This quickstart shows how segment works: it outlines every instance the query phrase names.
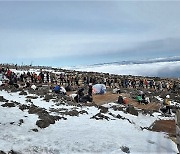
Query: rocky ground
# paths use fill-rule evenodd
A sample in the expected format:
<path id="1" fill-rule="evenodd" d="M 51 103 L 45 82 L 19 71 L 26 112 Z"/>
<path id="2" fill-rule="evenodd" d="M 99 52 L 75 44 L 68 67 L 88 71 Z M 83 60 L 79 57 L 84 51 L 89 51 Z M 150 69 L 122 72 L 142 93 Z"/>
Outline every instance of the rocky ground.
<path id="1" fill-rule="evenodd" d="M 89 113 L 85 110 L 81 110 L 79 109 L 85 106 L 88 107 L 93 107 L 97 108 L 100 112 L 91 116 L 91 119 L 100 120 L 106 120 L 119 119 L 126 120 L 130 123 L 134 123 L 131 120 L 118 114 L 118 115 L 113 114 L 112 112 L 108 112 L 109 108 L 102 105 L 107 103 L 116 102 L 119 94 L 112 94 L 111 88 L 107 90 L 109 91 L 104 95 L 93 95 L 93 102 L 83 103 L 75 103 L 68 95 L 66 96 L 58 94 L 52 93 L 49 86 L 39 86 L 38 90 L 34 90 L 30 88 L 21 89 L 7 86 L 9 87 L 1 87 L 0 91 L 6 91 L 9 93 L 18 92 L 20 96 L 25 96 L 26 100 L 25 99 L 26 103 L 16 102 L 18 101 L 9 100 L 0 94 L 0 104 L 2 107 L 9 108 L 18 107 L 22 111 L 26 110 L 29 114 L 33 114 L 38 116 L 38 120 L 36 122 L 37 128 L 31 128 L 32 131 L 37 132 L 41 129 L 46 128 L 60 120 L 67 120 L 66 116 L 74 116 L 85 115 Z M 147 115 L 153 116 L 154 111 L 160 113 L 159 109 L 161 106 L 161 102 L 157 99 L 157 95 L 158 96 L 164 99 L 167 94 L 170 94 L 172 99 L 177 102 L 180 102 L 180 98 L 179 94 L 171 92 L 165 91 L 160 92 L 148 89 L 144 91 L 146 95 L 150 97 L 151 103 L 147 105 L 143 105 L 138 103 L 135 99 L 139 90 L 131 89 L 121 89 L 121 95 L 128 98 L 128 104 L 119 106 L 115 105 L 111 106 L 110 109 L 117 111 L 123 111 L 124 113 L 128 113 L 137 116 L 141 113 Z M 169 136 L 175 139 L 175 120 L 157 120 L 149 127 L 141 127 L 142 131 L 144 129 L 160 132 L 165 132 L 169 134 Z M 71 109 L 63 108 L 50 107 L 48 112 L 46 108 L 41 107 L 34 104 L 33 101 L 38 98 L 40 98 L 46 101 L 46 102 L 53 101 L 56 106 L 61 105 L 69 106 L 73 106 Z M 16 124 L 20 126 L 24 123 L 24 119 L 19 119 L 15 122 L 13 121 L 9 124 L 13 125 Z M 15 151 L 12 150 L 7 153 L 15 154 Z M 128 147 L 123 148 L 128 154 Z M 0 153 L 4 154 L 4 151 L 0 151 Z M 175 109 L 171 110 L 175 113 Z M 67 94 L 74 93 L 75 92 L 71 92 Z M 170 116 L 168 115 L 161 115 L 164 116 Z"/>

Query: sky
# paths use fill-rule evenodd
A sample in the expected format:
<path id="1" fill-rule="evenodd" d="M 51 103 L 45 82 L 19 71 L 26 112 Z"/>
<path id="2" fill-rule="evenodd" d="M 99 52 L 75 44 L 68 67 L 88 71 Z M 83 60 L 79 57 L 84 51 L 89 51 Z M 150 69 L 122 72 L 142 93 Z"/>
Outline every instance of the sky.
<path id="1" fill-rule="evenodd" d="M 0 1 L 0 63 L 7 63 L 28 64 L 39 65 L 44 65 L 61 67 L 62 66 L 69 66 L 84 65 L 127 60 L 134 60 L 154 58 L 169 57 L 180 56 L 180 1 L 95 1 L 37 1 Z"/>

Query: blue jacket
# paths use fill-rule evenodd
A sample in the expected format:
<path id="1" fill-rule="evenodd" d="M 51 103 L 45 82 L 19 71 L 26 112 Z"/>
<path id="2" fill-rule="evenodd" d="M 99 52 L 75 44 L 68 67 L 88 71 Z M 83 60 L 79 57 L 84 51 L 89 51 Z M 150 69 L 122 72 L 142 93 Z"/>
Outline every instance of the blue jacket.
<path id="1" fill-rule="evenodd" d="M 60 86 L 56 85 L 58 86 L 55 86 L 53 90 L 56 92 L 60 92 Z"/>

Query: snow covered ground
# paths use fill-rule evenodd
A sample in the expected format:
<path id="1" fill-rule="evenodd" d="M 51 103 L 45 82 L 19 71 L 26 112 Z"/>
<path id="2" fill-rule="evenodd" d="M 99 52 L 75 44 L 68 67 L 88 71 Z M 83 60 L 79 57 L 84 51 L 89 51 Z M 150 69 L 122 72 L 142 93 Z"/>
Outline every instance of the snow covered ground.
<path id="1" fill-rule="evenodd" d="M 0 106 L 0 150 L 7 152 L 11 150 L 25 154 L 48 153 L 58 154 L 61 153 L 110 153 L 114 154 L 119 153 L 139 153 L 178 153 L 176 145 L 172 140 L 168 138 L 168 135 L 162 132 L 153 132 L 145 129 L 143 130 L 139 127 L 149 127 L 153 122 L 161 117 L 159 113 L 154 113 L 154 117 L 147 115 L 147 116 L 140 114 L 137 116 L 127 114 L 122 111 L 115 111 L 110 107 L 117 104 L 112 103 L 104 105 L 109 108 L 108 113 L 103 114 L 111 119 L 107 120 L 98 120 L 90 118 L 99 112 L 99 109 L 93 106 L 89 107 L 85 106 L 79 107 L 67 105 L 58 105 L 52 101 L 47 102 L 43 100 L 44 99 L 39 97 L 36 99 L 31 99 L 34 105 L 45 108 L 50 113 L 50 108 L 59 109 L 65 109 L 70 110 L 74 108 L 79 111 L 84 110 L 88 112 L 88 114 L 81 114 L 78 116 L 64 116 L 68 120 L 60 120 L 46 128 L 42 129 L 37 126 L 36 122 L 38 119 L 38 115 L 34 114 L 29 114 L 27 110 L 21 111 L 18 106 L 12 107 L 4 107 Z M 16 101 L 22 104 L 30 104 L 26 100 L 26 96 L 22 95 L 19 95 L 19 92 L 11 93 L 4 91 L 0 91 L 0 96 L 1 96 L 10 101 Z M 109 114 L 120 115 L 130 120 L 131 123 L 127 120 L 118 119 Z M 58 115 L 58 112 L 51 112 L 50 115 Z M 37 128 L 38 132 L 32 131 Z M 1 106 L 5 102 L 0 102 Z M 20 123 L 21 119 L 23 119 L 23 123 Z"/>

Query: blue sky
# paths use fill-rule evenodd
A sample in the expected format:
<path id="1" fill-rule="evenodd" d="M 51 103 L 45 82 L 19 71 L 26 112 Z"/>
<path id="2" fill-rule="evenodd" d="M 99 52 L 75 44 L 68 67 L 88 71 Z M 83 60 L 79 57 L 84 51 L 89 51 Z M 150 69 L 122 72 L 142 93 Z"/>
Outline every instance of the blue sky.
<path id="1" fill-rule="evenodd" d="M 29 1 L 8 1 L 10 2 L 0 1 L 0 62 L 7 63 L 30 64 L 31 62 L 35 65 L 66 66 L 84 65 L 98 63 L 119 61 L 126 60 L 144 59 L 162 57 L 180 56 L 180 2 L 176 1 L 97 1 L 99 2 L 91 1 L 53 1 L 55 2 L 41 1 L 37 2 Z"/>

